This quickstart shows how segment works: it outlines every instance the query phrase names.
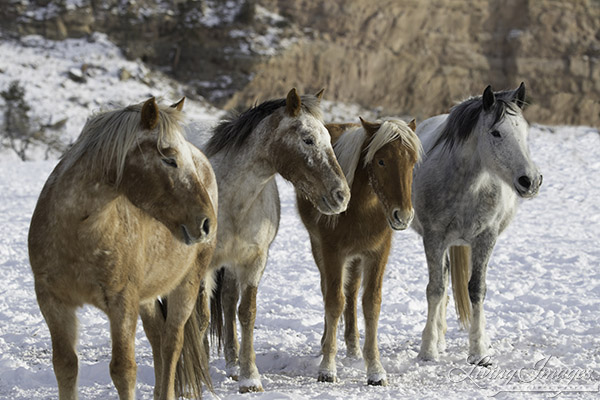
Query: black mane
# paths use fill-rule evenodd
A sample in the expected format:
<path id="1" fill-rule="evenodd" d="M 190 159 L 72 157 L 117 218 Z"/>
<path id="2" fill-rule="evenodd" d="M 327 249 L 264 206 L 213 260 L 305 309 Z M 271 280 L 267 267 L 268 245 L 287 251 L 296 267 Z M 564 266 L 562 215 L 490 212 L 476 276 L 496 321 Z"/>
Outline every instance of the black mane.
<path id="1" fill-rule="evenodd" d="M 265 118 L 273 113 L 278 109 L 286 106 L 286 99 L 267 100 L 259 105 L 251 107 L 242 113 L 232 112 L 226 117 L 213 129 L 213 133 L 204 150 L 207 157 L 210 157 L 224 150 L 239 149 L 244 143 L 259 123 Z M 321 120 L 322 118 L 318 100 L 315 96 L 307 95 L 301 97 L 301 104 L 303 111 L 307 112 Z"/>
<path id="2" fill-rule="evenodd" d="M 483 103 L 482 96 L 477 96 L 468 99 L 452 108 L 446 121 L 445 126 L 432 149 L 443 143 L 445 149 L 451 150 L 458 144 L 464 143 L 471 135 L 483 110 Z M 510 90 L 509 91 L 495 92 L 495 102 L 491 111 L 494 117 L 490 128 L 502 120 L 507 113 L 513 115 L 517 112 L 518 106 L 514 101 L 514 91 Z"/>

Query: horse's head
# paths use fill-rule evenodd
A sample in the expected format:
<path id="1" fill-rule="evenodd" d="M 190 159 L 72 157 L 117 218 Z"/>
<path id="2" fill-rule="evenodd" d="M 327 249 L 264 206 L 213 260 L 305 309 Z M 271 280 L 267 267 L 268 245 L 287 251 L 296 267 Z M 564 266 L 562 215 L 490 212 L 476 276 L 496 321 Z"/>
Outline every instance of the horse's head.
<path id="1" fill-rule="evenodd" d="M 415 127 L 414 119 L 410 124 L 397 120 L 390 120 L 375 123 L 366 121 L 360 118 L 361 122 L 366 134 L 366 140 L 368 144 L 366 148 L 365 162 L 370 183 L 384 209 L 390 227 L 395 230 L 405 230 L 410 224 L 414 215 L 411 198 L 413 174 L 413 168 L 419 159 L 421 151 L 420 141 L 414 133 Z"/>
<path id="2" fill-rule="evenodd" d="M 175 236 L 188 245 L 208 241 L 215 236 L 217 218 L 215 180 L 212 169 L 208 161 L 200 151 L 186 141 L 182 135 L 180 123 L 183 100 L 169 107 L 158 106 L 152 97 L 141 106 L 138 123 L 137 142 L 129 151 L 124 158 L 121 177 L 117 180 L 119 190 L 136 206 L 165 225 Z"/>
<path id="3" fill-rule="evenodd" d="M 330 136 L 322 121 L 319 105 L 323 90 L 315 96 L 298 96 L 296 89 L 292 89 L 286 99 L 286 104 L 281 113 L 278 125 L 274 126 L 270 135 L 271 141 L 268 148 L 277 172 L 294 185 L 300 194 L 306 197 L 323 214 L 338 214 L 346 210 L 350 197 L 350 190 L 333 151 Z"/>
<path id="4" fill-rule="evenodd" d="M 536 196 L 542 183 L 542 177 L 536 165 L 532 162 L 527 141 L 529 128 L 527 121 L 523 117 L 521 109 L 524 105 L 525 93 L 525 87 L 523 83 L 515 90 L 494 93 L 489 85 L 485 90 L 481 99 L 483 110 L 478 126 L 478 148 L 483 162 L 491 170 L 497 172 L 499 176 L 515 189 L 519 196 L 526 198 Z"/>

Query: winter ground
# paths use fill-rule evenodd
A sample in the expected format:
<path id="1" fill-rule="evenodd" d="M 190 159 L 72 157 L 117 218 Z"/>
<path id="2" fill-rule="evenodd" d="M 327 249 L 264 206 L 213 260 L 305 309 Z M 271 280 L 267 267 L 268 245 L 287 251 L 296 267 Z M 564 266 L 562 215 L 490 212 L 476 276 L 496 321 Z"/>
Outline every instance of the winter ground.
<path id="1" fill-rule="evenodd" d="M 344 341 L 339 341 L 338 366 L 339 384 L 316 383 L 323 315 L 318 272 L 311 255 L 307 236 L 295 210 L 293 187 L 280 180 L 282 220 L 259 291 L 255 338 L 257 358 L 265 393 L 237 395 L 237 383 L 225 378 L 223 356 L 212 353 L 211 374 L 218 398 L 313 399 L 483 398 L 493 396 L 497 398 L 598 398 L 600 381 L 600 134 L 595 128 L 532 126 L 530 141 L 532 156 L 542 171 L 545 180 L 538 197 L 522 203 L 515 219 L 498 241 L 488 272 L 488 290 L 485 307 L 494 363 L 492 368 L 472 367 L 466 363 L 467 333 L 459 328 L 451 304 L 448 313 L 448 348 L 438 362 L 423 363 L 417 360 L 421 332 L 425 324 L 427 270 L 419 237 L 413 231 L 396 232 L 383 286 L 383 302 L 379 328 L 379 339 L 382 362 L 388 373 L 389 387 L 367 387 L 363 363 L 344 359 Z M 56 160 L 22 162 L 7 151 L 0 153 L 0 399 L 49 399 L 58 396 L 51 361 L 50 337 L 36 302 L 27 253 L 27 231 L 37 197 Z M 15 76 L 27 83 L 29 98 L 40 103 L 42 117 L 54 115 L 56 110 L 72 116 L 65 135 L 76 137 L 88 113 L 100 107 L 100 101 L 138 102 L 153 93 L 175 101 L 180 89 L 161 79 L 150 84 L 141 78 L 124 83 L 117 79 L 119 65 L 126 62 L 100 37 L 101 50 L 79 50 L 83 45 L 72 42 L 73 51 L 52 43 L 54 49 L 45 52 L 0 41 L 1 90 Z M 110 340 L 106 316 L 87 306 L 80 310 L 80 397 L 87 399 L 117 398 L 109 376 Z M 150 347 L 139 324 L 136 342 L 139 399 L 151 399 L 154 380 Z M 107 66 L 83 86 L 71 86 L 63 72 L 81 63 L 72 57 L 87 59 L 98 52 L 114 58 L 98 60 Z M 188 114 L 205 119 L 215 113 L 192 100 Z M 64 90 L 85 101 L 63 102 Z M 346 109 L 342 107 L 328 117 L 339 119 Z M 345 119 L 355 119 L 355 109 L 350 110 Z M 132 70 L 140 64 L 127 64 Z"/>

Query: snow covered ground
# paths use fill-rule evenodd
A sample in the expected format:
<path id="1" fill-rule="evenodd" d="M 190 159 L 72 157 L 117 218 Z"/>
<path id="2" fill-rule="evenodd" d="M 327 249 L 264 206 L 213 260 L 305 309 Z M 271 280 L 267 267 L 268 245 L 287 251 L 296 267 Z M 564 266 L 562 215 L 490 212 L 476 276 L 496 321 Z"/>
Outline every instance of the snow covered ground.
<path id="1" fill-rule="evenodd" d="M 339 384 L 316 383 L 323 315 L 318 272 L 311 255 L 308 237 L 295 211 L 293 187 L 280 180 L 282 220 L 259 291 L 255 338 L 258 367 L 261 373 L 265 393 L 238 395 L 236 383 L 225 377 L 223 356 L 212 353 L 211 374 L 219 399 L 313 399 L 486 398 L 545 398 L 557 394 L 570 398 L 598 398 L 600 381 L 600 140 L 599 130 L 583 127 L 532 127 L 530 142 L 532 155 L 545 177 L 539 196 L 522 204 L 513 223 L 500 238 L 490 264 L 485 308 L 494 364 L 492 368 L 472 367 L 466 363 L 467 333 L 458 327 L 452 303 L 448 313 L 448 348 L 438 362 L 423 363 L 417 360 L 421 332 L 425 324 L 427 269 L 419 236 L 410 231 L 396 233 L 385 277 L 379 335 L 382 362 L 388 373 L 389 387 L 367 387 L 363 363 L 346 360 L 343 340 L 339 341 L 338 366 Z M 0 399 L 50 399 L 58 396 L 51 361 L 50 336 L 37 306 L 27 252 L 27 231 L 37 197 L 56 160 L 23 162 L 7 151 L 0 153 Z M 123 104 L 140 101 L 151 93 L 175 100 L 179 90 L 159 79 L 149 86 L 138 79 L 121 83 L 116 76 L 123 62 L 132 70 L 141 66 L 124 61 L 112 46 L 99 37 L 103 52 L 113 58 L 98 60 L 106 67 L 95 80 L 92 76 L 84 86 L 72 86 L 63 73 L 80 62 L 73 59 L 74 49 L 54 54 L 63 44 L 56 44 L 38 60 L 38 51 L 0 41 L 0 90 L 15 76 L 27 83 L 29 100 L 39 102 L 44 115 L 53 116 L 56 109 L 74 121 L 67 128 L 69 137 L 77 136 L 88 113 L 100 107 L 100 103 L 116 99 Z M 103 399 L 118 397 L 109 376 L 110 342 L 107 318 L 97 310 L 87 306 L 80 310 L 80 398 Z M 138 368 L 138 399 L 151 399 L 154 381 L 151 350 L 139 323 L 136 341 Z M 192 101 L 187 113 L 198 119 L 210 118 L 215 113 Z M 65 102 L 68 92 L 82 101 Z M 70 43 L 76 50 L 85 48 L 79 41 Z M 345 119 L 356 119 L 354 108 Z M 340 119 L 340 107 L 330 118 Z M 98 50 L 80 56 L 87 59 Z"/>

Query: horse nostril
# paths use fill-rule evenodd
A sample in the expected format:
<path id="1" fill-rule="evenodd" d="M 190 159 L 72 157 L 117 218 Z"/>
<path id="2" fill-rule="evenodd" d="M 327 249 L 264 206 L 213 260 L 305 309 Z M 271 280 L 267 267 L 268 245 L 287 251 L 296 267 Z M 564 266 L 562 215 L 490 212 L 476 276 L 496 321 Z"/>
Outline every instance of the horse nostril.
<path id="1" fill-rule="evenodd" d="M 539 179 L 540 182 L 539 183 L 540 187 L 542 185 L 543 179 L 543 175 L 540 174 Z"/>
<path id="2" fill-rule="evenodd" d="M 532 183 L 528 176 L 521 176 L 518 180 L 518 182 L 523 188 L 528 189 L 530 188 Z"/>
<path id="3" fill-rule="evenodd" d="M 210 220 L 207 218 L 206 218 L 202 221 L 201 226 L 202 233 L 206 236 L 208 236 L 210 232 Z"/>
<path id="4" fill-rule="evenodd" d="M 336 189 L 338 190 L 334 190 L 333 197 L 337 202 L 342 203 L 344 202 L 346 197 L 344 191 L 340 189 Z"/>
<path id="5" fill-rule="evenodd" d="M 394 210 L 393 215 L 393 216 L 396 221 L 400 221 L 400 219 L 399 215 L 398 210 Z"/>

